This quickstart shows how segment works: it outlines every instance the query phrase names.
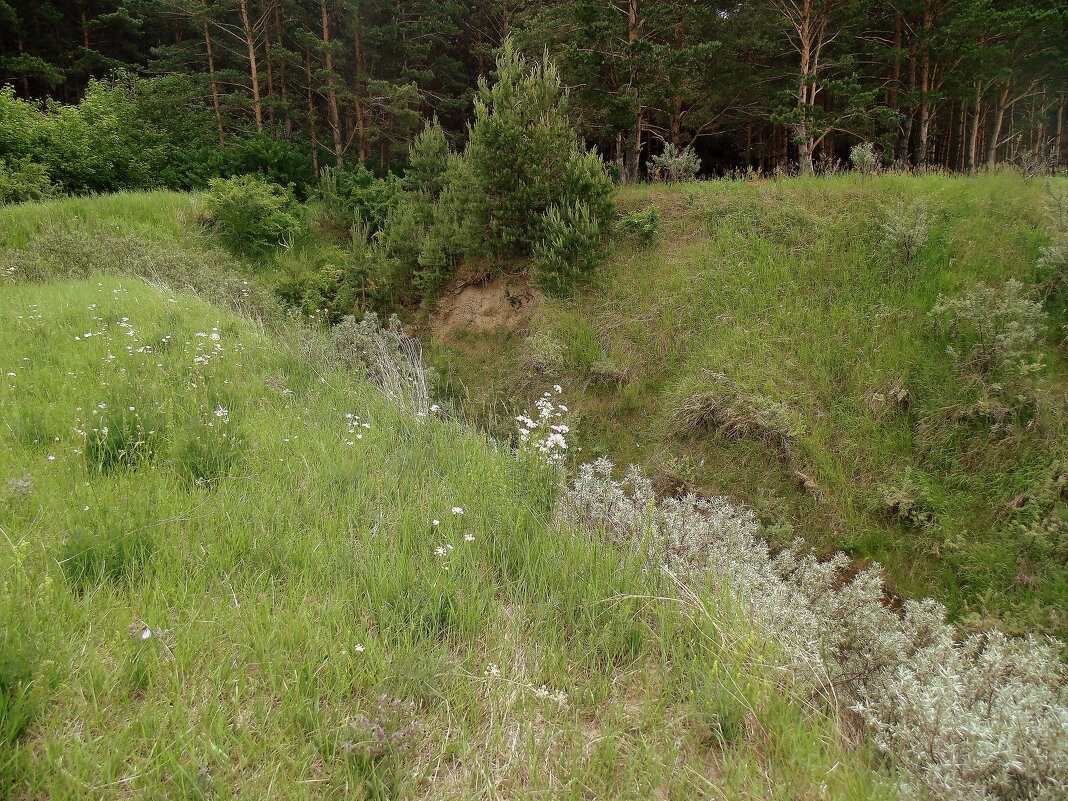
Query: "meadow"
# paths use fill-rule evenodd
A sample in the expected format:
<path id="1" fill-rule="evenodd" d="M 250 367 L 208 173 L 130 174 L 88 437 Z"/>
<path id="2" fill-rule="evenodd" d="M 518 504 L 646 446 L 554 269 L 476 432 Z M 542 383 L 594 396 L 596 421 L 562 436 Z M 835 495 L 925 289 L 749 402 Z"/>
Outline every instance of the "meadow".
<path id="1" fill-rule="evenodd" d="M 831 714 L 766 663 L 769 645 L 742 628 L 672 600 L 665 580 L 597 534 L 554 525 L 549 519 L 558 477 L 450 419 L 404 415 L 354 373 L 342 370 L 321 335 L 280 322 L 239 316 L 197 296 L 103 271 L 83 278 L 3 285 L 0 408 L 0 796 L 7 798 L 651 798 L 804 798 L 825 790 L 837 798 L 875 799 L 887 789 L 886 773 L 852 745 Z"/>

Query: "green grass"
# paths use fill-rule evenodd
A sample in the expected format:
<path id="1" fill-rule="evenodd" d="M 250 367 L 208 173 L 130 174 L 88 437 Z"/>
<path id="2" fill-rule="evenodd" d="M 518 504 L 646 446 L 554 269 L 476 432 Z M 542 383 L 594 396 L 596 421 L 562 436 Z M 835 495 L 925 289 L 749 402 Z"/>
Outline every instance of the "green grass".
<path id="1" fill-rule="evenodd" d="M 88 230 L 109 229 L 155 241 L 173 243 L 188 237 L 190 230 L 189 221 L 197 211 L 195 195 L 166 191 L 141 192 L 125 192 L 96 196 L 86 196 L 0 206 L 0 248 L 24 248 L 32 244 L 35 238 L 52 228 Z"/>
<path id="2" fill-rule="evenodd" d="M 1037 252 L 1049 239 L 1044 203 L 1050 191 L 1065 192 L 1065 185 L 994 173 L 975 177 L 846 176 L 750 183 L 724 182 L 629 187 L 619 194 L 623 211 L 657 206 L 662 219 L 659 242 L 648 249 L 622 236 L 608 263 L 574 302 L 545 301 L 526 334 L 435 342 L 433 361 L 470 413 L 503 430 L 511 414 L 499 409 L 501 398 L 529 395 L 559 381 L 580 416 L 575 427 L 583 460 L 602 454 L 645 465 L 663 488 L 728 494 L 755 506 L 780 544 L 799 533 L 825 553 L 842 548 L 862 561 L 878 560 L 887 567 L 891 588 L 907 596 L 935 595 L 970 624 L 1064 631 L 1068 588 L 1063 545 L 1038 545 L 1029 531 L 1036 503 L 1013 510 L 1011 499 L 1054 496 L 1055 478 L 1066 462 L 1064 396 L 1068 369 L 1062 345 L 1064 310 L 1050 306 L 1052 322 L 1042 346 L 1044 367 L 1037 381 L 1040 410 L 1033 425 L 999 435 L 980 425 L 956 425 L 951 416 L 972 401 L 975 391 L 957 371 L 927 317 L 939 294 L 954 295 L 980 283 L 1034 282 Z M 716 388 L 722 373 L 756 408 L 775 409 L 796 435 L 783 448 L 762 437 L 680 431 L 673 416 L 687 397 Z M 910 264 L 884 244 L 880 223 L 896 206 L 922 198 L 933 220 L 930 239 Z M 909 488 L 929 518 L 922 526 L 896 519 L 886 512 L 885 496 Z M 873 413 L 867 399 L 896 386 L 909 390 L 909 409 L 887 414 Z M 533 350 L 558 353 L 558 364 L 532 376 L 529 356 Z M 1063 499 L 1040 511 L 1068 522 Z M 798 471 L 818 484 L 818 493 L 798 489 Z"/>
<path id="3" fill-rule="evenodd" d="M 192 295 L 103 272 L 83 279 L 2 284 L 0 337 L 0 798 L 356 798 L 871 799 L 885 796 L 882 778 L 824 708 L 797 693 L 787 677 L 764 666 L 770 654 L 732 611 L 665 600 L 675 590 L 633 558 L 591 533 L 560 530 L 548 522 L 557 480 L 453 421 L 406 419 L 356 377 L 337 370 L 314 334 L 276 326 L 270 330 Z M 136 217 L 143 196 L 104 200 L 111 218 Z M 30 231 L 32 213 L 23 208 L 2 211 Z M 371 424 L 355 439 L 346 413 Z M 542 687 L 566 695 L 566 705 L 537 692 Z"/>

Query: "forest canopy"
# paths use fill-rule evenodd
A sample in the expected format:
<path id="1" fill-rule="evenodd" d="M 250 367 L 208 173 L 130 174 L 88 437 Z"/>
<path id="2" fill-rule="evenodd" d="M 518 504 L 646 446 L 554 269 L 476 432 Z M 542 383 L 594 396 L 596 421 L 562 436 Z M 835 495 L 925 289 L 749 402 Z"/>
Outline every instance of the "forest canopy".
<path id="1" fill-rule="evenodd" d="M 772 0 L 329 0 L 0 0 L 0 106 L 0 159 L 15 178 L 43 162 L 56 177 L 69 159 L 45 140 L 96 151 L 103 141 L 138 149 L 137 160 L 105 154 L 91 173 L 62 177 L 67 190 L 106 189 L 149 183 L 178 187 L 202 186 L 213 176 L 254 170 L 284 182 L 312 181 L 322 167 L 359 163 L 379 172 L 404 169 L 409 145 L 427 120 L 436 117 L 455 145 L 465 136 L 479 79 L 491 76 L 496 52 L 508 37 L 528 58 L 553 60 L 570 95 L 569 113 L 588 145 L 598 149 L 623 181 L 645 177 L 652 159 L 669 148 L 694 148 L 703 172 L 813 170 L 847 159 L 852 145 L 869 141 L 883 163 L 968 171 L 1005 162 L 1047 170 L 1063 164 L 1068 83 L 1068 10 L 1057 0 Z M 32 125 L 25 111 L 44 107 L 61 121 Z"/>

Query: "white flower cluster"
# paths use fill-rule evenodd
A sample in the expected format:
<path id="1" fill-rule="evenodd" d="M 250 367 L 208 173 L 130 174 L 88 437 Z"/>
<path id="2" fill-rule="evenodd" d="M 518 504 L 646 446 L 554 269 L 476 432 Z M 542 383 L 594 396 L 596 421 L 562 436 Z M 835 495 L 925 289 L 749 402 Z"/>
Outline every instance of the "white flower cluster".
<path id="1" fill-rule="evenodd" d="M 353 413 L 347 413 L 345 416 L 348 426 L 347 434 L 355 439 L 345 439 L 346 444 L 351 446 L 355 444 L 355 440 L 363 439 L 363 430 L 371 430 L 371 425 L 361 420 L 360 416 Z"/>
<path id="2" fill-rule="evenodd" d="M 561 690 L 555 690 L 544 684 L 536 687 L 531 684 L 527 684 L 520 681 L 503 677 L 499 666 L 495 663 L 488 663 L 483 673 L 483 678 L 491 680 L 499 680 L 513 686 L 521 688 L 527 691 L 535 698 L 545 701 L 553 701 L 561 708 L 565 708 L 569 705 L 567 693 Z"/>
<path id="3" fill-rule="evenodd" d="M 440 557 L 446 557 L 451 555 L 455 548 L 452 543 L 446 542 L 445 544 L 435 547 L 434 554 Z M 459 506 L 454 506 L 450 508 L 452 517 L 462 517 L 465 513 L 463 508 Z M 473 533 L 465 533 L 462 538 L 463 542 L 468 543 L 472 542 L 476 539 Z M 441 524 L 440 519 L 433 519 L 431 522 L 432 529 L 437 529 Z M 445 570 L 449 570 L 449 564 L 446 562 L 442 565 Z"/>
<path id="4" fill-rule="evenodd" d="M 518 425 L 520 441 L 520 450 L 536 454 L 541 461 L 550 466 L 559 464 L 564 460 L 568 446 L 566 437 L 570 430 L 569 426 L 562 422 L 564 415 L 569 411 L 567 406 L 558 402 L 557 398 L 562 392 L 561 385 L 554 385 L 552 392 L 546 391 L 535 403 L 537 418 L 526 415 L 520 415 L 515 418 Z"/>
<path id="5" fill-rule="evenodd" d="M 972 634 L 959 643 L 941 605 L 931 600 L 907 601 L 900 613 L 886 606 L 878 565 L 848 578 L 848 559 L 842 554 L 821 563 L 800 544 L 773 556 L 751 511 L 723 498 L 656 499 L 650 482 L 633 467 L 622 482 L 612 480 L 612 463 L 602 460 L 585 466 L 564 496 L 558 514 L 563 522 L 607 532 L 619 542 L 644 552 L 682 579 L 697 578 L 701 584 L 722 587 L 732 603 L 720 604 L 720 610 L 737 609 L 742 622 L 780 645 L 786 665 L 797 679 L 852 707 L 869 726 L 875 745 L 897 760 L 908 797 L 927 797 L 940 801 L 1068 798 L 1068 669 L 1059 659 L 1057 645 L 1034 638 L 1010 639 L 998 633 Z"/>

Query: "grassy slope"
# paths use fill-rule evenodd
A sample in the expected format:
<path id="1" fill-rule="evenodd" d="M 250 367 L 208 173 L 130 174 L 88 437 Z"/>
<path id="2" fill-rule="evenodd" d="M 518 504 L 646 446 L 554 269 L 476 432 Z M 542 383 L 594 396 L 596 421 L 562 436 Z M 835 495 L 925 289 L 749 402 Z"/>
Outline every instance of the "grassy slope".
<path id="1" fill-rule="evenodd" d="M 366 386 L 329 366 L 306 336 L 264 329 L 195 298 L 122 276 L 98 275 L 82 280 L 2 284 L 0 299 L 0 633 L 0 798 L 290 798 L 876 798 L 874 775 L 826 716 L 795 697 L 781 675 L 760 668 L 766 654 L 749 632 L 680 604 L 640 599 L 671 592 L 629 558 L 591 536 L 557 531 L 546 521 L 554 483 L 455 423 L 405 420 Z M 170 200 L 130 196 L 117 219 Z M 360 440 L 349 434 L 347 412 L 370 423 Z M 542 686 L 566 693 L 567 705 L 538 696 Z M 7 219 L 33 213 L 0 209 Z M 444 560 L 434 548 L 454 544 Z M 383 728 L 376 736 L 361 715 Z"/>
<path id="2" fill-rule="evenodd" d="M 1049 186 L 1010 175 L 917 178 L 892 175 L 865 180 L 850 176 L 762 183 L 718 182 L 679 186 L 638 186 L 621 192 L 623 210 L 657 206 L 663 218 L 659 244 L 645 250 L 623 240 L 591 288 L 573 302 L 548 302 L 537 313 L 528 338 L 476 334 L 436 344 L 434 363 L 477 413 L 499 412 L 498 399 L 554 381 L 565 383 L 582 415 L 576 427 L 586 458 L 603 453 L 646 465 L 664 484 L 729 494 L 755 505 L 783 543 L 798 533 L 827 551 L 840 549 L 887 564 L 893 585 L 905 595 L 934 594 L 960 613 L 1005 615 L 1013 626 L 1064 628 L 1059 612 L 1068 602 L 1068 572 L 1029 546 L 1013 527 L 1019 515 L 1006 507 L 1012 497 L 1050 484 L 1057 458 L 1065 459 L 1063 406 L 1068 363 L 1063 350 L 1047 343 L 1039 393 L 1047 405 L 1039 432 L 1027 431 L 1016 448 L 995 444 L 985 431 L 928 433 L 924 425 L 965 402 L 968 392 L 926 319 L 937 296 L 1013 277 L 1030 281 L 1038 250 L 1047 240 L 1043 203 Z M 746 395 L 784 404 L 799 422 L 800 434 L 787 450 L 753 439 L 679 433 L 670 416 L 687 396 L 715 385 L 713 373 L 727 374 Z M 879 222 L 895 204 L 923 197 L 935 221 L 930 242 L 909 266 L 881 245 Z M 883 509 L 887 489 L 911 487 L 935 522 L 917 526 L 892 520 Z M 907 413 L 873 416 L 865 398 L 897 385 L 908 388 L 913 402 Z M 798 489 L 795 470 L 815 480 L 823 497 Z M 549 368 L 531 382 L 531 353 Z"/>

